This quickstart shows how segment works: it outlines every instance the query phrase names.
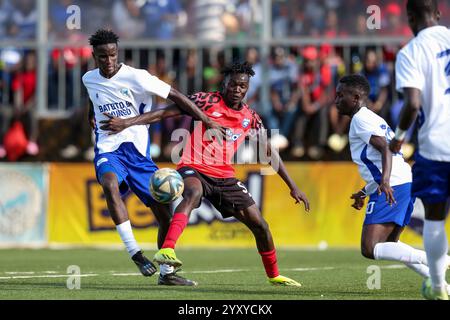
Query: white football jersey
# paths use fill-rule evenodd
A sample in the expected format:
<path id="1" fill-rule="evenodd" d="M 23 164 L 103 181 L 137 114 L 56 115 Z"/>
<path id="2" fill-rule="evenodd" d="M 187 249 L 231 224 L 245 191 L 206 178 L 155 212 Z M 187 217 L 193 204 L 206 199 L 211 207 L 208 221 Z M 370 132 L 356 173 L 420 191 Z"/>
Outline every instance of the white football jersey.
<path id="1" fill-rule="evenodd" d="M 450 30 L 443 26 L 434 26 L 423 30 L 403 48 L 398 52 L 396 64 L 396 88 L 400 93 L 405 88 L 418 88 L 422 94 L 422 107 L 419 117 L 419 128 L 418 137 L 420 154 L 429 160 L 450 162 Z"/>
<path id="2" fill-rule="evenodd" d="M 365 107 L 362 107 L 353 117 L 350 124 L 349 139 L 352 159 L 358 166 L 360 174 L 367 184 L 365 188 L 367 194 L 371 194 L 375 192 L 381 180 L 382 174 L 382 154 L 369 143 L 371 135 L 385 137 L 388 143 L 395 135 L 384 119 Z M 390 181 L 391 186 L 401 185 L 412 181 L 411 167 L 404 161 L 403 157 L 400 152 L 399 154 L 393 154 Z"/>
<path id="3" fill-rule="evenodd" d="M 150 147 L 149 126 L 145 125 L 138 125 L 129 127 L 122 131 L 116 134 L 108 135 L 108 131 L 100 130 L 100 121 L 109 119 L 103 114 L 105 113 L 122 118 L 130 118 L 151 110 L 152 102 L 152 95 L 156 95 L 162 98 L 166 99 L 170 93 L 171 86 L 151 75 L 145 70 L 133 68 L 121 63 L 121 68 L 112 78 L 108 79 L 104 77 L 100 74 L 99 69 L 95 69 L 86 73 L 82 79 L 94 108 L 96 128 L 95 127 L 96 141 L 95 150 L 96 154 L 100 154 L 115 151 L 123 142 L 132 142 L 140 153 L 144 156 L 151 158 L 149 153 Z"/>

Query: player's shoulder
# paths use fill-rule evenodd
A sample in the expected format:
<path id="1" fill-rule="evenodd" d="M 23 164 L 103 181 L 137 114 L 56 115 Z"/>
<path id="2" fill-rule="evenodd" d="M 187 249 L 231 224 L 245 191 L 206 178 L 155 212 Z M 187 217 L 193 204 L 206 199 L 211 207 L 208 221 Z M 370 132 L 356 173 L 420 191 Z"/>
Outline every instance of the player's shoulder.
<path id="1" fill-rule="evenodd" d="M 352 126 L 360 124 L 365 125 L 377 125 L 380 121 L 384 120 L 381 117 L 367 107 L 363 107 L 352 117 L 351 124 Z"/>
<path id="2" fill-rule="evenodd" d="M 94 79 L 98 78 L 99 73 L 99 69 L 98 68 L 87 71 L 82 77 L 83 84 L 84 83 L 91 81 L 89 80 L 94 80 Z"/>
<path id="3" fill-rule="evenodd" d="M 243 105 L 243 109 L 248 117 L 247 121 L 249 121 L 250 127 L 255 129 L 259 129 L 264 127 L 262 120 L 259 114 L 253 109 L 248 105 L 244 103 Z M 246 119 L 244 119 L 245 122 Z"/>
<path id="4" fill-rule="evenodd" d="M 207 92 L 202 91 L 194 93 L 188 96 L 189 99 L 196 103 L 207 103 L 205 102 L 212 103 L 216 103 L 221 102 L 223 98 L 219 92 Z"/>

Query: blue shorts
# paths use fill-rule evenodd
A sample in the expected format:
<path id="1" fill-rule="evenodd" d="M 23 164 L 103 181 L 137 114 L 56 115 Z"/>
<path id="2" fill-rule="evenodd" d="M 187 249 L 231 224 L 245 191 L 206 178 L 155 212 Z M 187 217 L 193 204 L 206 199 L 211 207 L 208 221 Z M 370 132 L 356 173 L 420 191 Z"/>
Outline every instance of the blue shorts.
<path id="1" fill-rule="evenodd" d="M 396 203 L 391 206 L 386 202 L 386 194 L 383 193 L 380 195 L 376 192 L 370 195 L 366 210 L 366 216 L 364 221 L 364 225 L 390 223 L 394 223 L 402 227 L 406 226 L 409 223 L 414 206 L 415 198 L 411 198 L 411 183 L 404 184 L 392 187 L 394 196 Z"/>
<path id="2" fill-rule="evenodd" d="M 450 195 L 450 162 L 442 162 L 429 160 L 416 153 L 415 162 L 412 169 L 413 175 L 412 195 L 416 197 L 421 198 L 424 203 L 434 204 L 435 203 L 445 203 Z"/>
<path id="3" fill-rule="evenodd" d="M 119 189 L 122 196 L 126 194 L 130 188 L 146 206 L 155 201 L 151 196 L 149 188 L 150 179 L 154 173 L 158 168 L 152 160 L 140 154 L 133 143 L 127 142 L 120 145 L 118 149 L 112 152 L 95 155 L 94 162 L 97 180 L 101 183 L 101 179 L 104 174 L 108 172 L 113 172 L 117 177 L 119 185 Z"/>

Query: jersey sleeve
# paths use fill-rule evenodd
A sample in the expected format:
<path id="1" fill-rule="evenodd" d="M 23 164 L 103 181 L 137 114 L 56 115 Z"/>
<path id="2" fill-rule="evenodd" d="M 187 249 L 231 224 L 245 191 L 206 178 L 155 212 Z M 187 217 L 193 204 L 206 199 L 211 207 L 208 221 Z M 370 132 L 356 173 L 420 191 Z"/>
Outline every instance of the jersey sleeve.
<path id="1" fill-rule="evenodd" d="M 381 124 L 373 123 L 370 121 L 361 117 L 355 117 L 353 123 L 352 123 L 355 134 L 368 145 L 372 136 L 378 136 L 385 137 L 386 124 Z"/>
<path id="2" fill-rule="evenodd" d="M 211 105 L 212 102 L 214 102 L 214 96 L 209 93 L 202 92 L 198 92 L 188 97 L 192 102 L 196 104 L 196 106 L 202 110 L 204 112 L 208 110 Z M 216 103 L 218 102 L 217 100 Z"/>
<path id="3" fill-rule="evenodd" d="M 262 121 L 260 117 L 254 110 L 250 109 L 251 114 L 250 125 L 250 129 L 248 135 L 250 137 L 254 137 L 259 134 L 263 129 L 264 131 L 264 126 Z"/>
<path id="4" fill-rule="evenodd" d="M 140 70 L 137 74 L 138 79 L 137 79 L 140 84 L 143 88 L 143 89 L 147 94 L 156 95 L 164 99 L 167 99 L 171 89 L 170 85 L 164 82 L 155 76 L 152 75 L 145 70 Z"/>
<path id="5" fill-rule="evenodd" d="M 425 81 L 424 76 L 420 69 L 419 62 L 410 55 L 407 51 L 401 50 L 397 56 L 395 67 L 396 77 L 396 90 L 402 93 L 404 88 L 416 88 L 422 91 L 424 86 Z"/>

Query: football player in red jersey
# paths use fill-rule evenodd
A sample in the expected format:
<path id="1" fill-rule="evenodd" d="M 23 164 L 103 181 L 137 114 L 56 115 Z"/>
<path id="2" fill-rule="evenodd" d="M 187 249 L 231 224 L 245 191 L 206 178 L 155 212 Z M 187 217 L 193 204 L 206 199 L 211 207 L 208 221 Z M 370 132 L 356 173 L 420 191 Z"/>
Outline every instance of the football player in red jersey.
<path id="1" fill-rule="evenodd" d="M 185 186 L 183 194 L 183 199 L 176 209 L 163 245 L 154 257 L 154 261 L 179 267 L 183 264 L 176 256 L 174 251 L 175 245 L 187 224 L 191 212 L 201 204 L 202 197 L 208 199 L 221 213 L 223 217 L 234 217 L 246 225 L 254 235 L 258 251 L 261 256 L 265 270 L 271 284 L 289 286 L 301 286 L 298 282 L 280 275 L 278 269 L 275 247 L 269 227 L 252 197 L 242 182 L 236 179 L 234 170 L 231 164 L 234 155 L 246 136 L 262 132 L 263 127 L 259 116 L 243 102 L 249 86 L 249 78 L 255 74 L 251 65 L 246 62 L 234 64 L 225 68 L 222 72 L 224 76 L 224 83 L 221 92 L 196 93 L 189 98 L 209 117 L 227 129 L 226 140 L 217 135 L 210 139 L 204 139 L 206 130 L 200 122 L 196 123 L 193 132 L 187 139 L 181 159 L 176 168 L 183 177 Z M 131 125 L 144 124 L 149 124 L 167 117 L 183 114 L 175 104 L 164 109 L 150 112 L 133 118 L 121 119 L 112 117 L 104 123 L 103 129 L 118 132 Z M 304 202 L 305 210 L 309 211 L 309 200 L 290 177 L 278 153 L 265 142 L 266 151 L 271 158 L 271 164 L 290 189 L 290 195 L 297 203 Z"/>

